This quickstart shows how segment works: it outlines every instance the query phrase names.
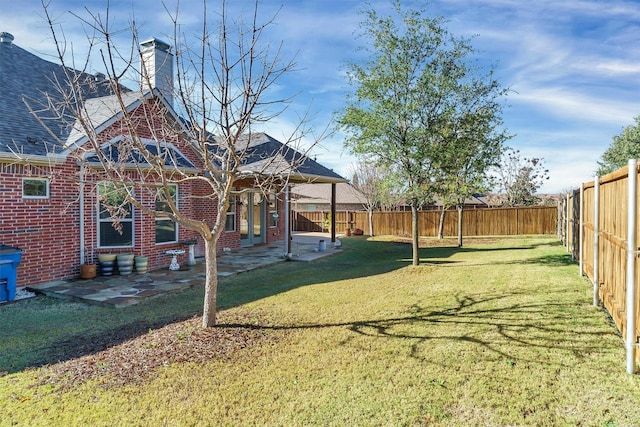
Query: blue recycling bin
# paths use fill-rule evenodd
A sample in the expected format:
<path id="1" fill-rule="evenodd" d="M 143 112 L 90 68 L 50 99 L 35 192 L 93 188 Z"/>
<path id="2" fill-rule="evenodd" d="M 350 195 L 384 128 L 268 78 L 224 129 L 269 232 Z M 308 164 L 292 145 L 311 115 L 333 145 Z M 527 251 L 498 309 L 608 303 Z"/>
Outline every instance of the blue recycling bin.
<path id="1" fill-rule="evenodd" d="M 0 244 L 0 302 L 5 301 L 11 301 L 15 299 L 16 288 L 17 268 L 21 261 L 23 251 L 16 247 Z"/>

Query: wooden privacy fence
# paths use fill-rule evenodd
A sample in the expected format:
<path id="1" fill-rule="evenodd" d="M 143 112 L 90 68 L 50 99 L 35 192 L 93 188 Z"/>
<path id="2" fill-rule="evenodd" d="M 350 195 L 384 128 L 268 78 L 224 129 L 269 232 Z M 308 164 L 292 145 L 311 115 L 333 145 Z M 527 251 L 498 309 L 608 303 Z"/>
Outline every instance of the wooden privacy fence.
<path id="1" fill-rule="evenodd" d="M 294 231 L 298 231 L 321 232 L 330 230 L 330 223 L 328 222 L 330 218 L 330 211 L 294 211 L 291 212 L 291 226 Z M 336 211 L 336 233 L 344 233 L 347 228 L 355 228 L 354 211 Z"/>
<path id="2" fill-rule="evenodd" d="M 521 207 L 519 208 L 490 208 L 463 210 L 463 236 L 469 236 L 548 234 L 557 234 L 558 207 Z M 411 212 L 395 211 L 391 212 L 373 212 L 373 225 L 374 233 L 380 235 L 395 235 L 402 236 L 411 235 Z M 327 219 L 330 212 L 324 211 L 293 211 L 291 216 L 293 231 L 326 231 Z M 347 227 L 352 229 L 358 228 L 369 234 L 369 221 L 367 212 L 357 211 L 336 211 L 336 233 L 344 233 Z M 437 237 L 441 211 L 437 210 L 419 211 L 419 235 L 427 237 Z M 457 236 L 458 214 L 456 210 L 446 211 L 443 232 L 444 236 Z"/>
<path id="3" fill-rule="evenodd" d="M 559 207 L 562 240 L 573 257 L 579 261 L 580 275 L 586 274 L 593 284 L 593 303 L 597 306 L 602 304 L 609 313 L 625 339 L 627 354 L 627 372 L 631 373 L 635 372 L 635 362 L 640 360 L 636 351 L 640 330 L 639 296 L 637 286 L 640 270 L 639 265 L 637 239 L 639 223 L 636 219 L 637 215 L 637 206 L 640 199 L 637 183 L 638 165 L 633 159 L 627 167 L 582 185 L 580 189 L 568 194 Z"/>
<path id="4" fill-rule="evenodd" d="M 462 218 L 463 236 L 517 235 L 534 234 L 555 234 L 557 230 L 557 207 L 526 207 L 524 208 L 488 208 L 464 210 Z M 403 236 L 411 235 L 411 212 L 374 212 L 373 219 L 374 234 L 397 235 Z M 438 235 L 439 222 L 442 212 L 437 210 L 420 211 L 418 219 L 418 232 L 420 236 L 433 237 Z M 458 214 L 454 209 L 445 213 L 443 236 L 457 236 Z M 368 234 L 368 214 L 357 212 L 355 219 L 356 227 L 362 229 Z"/>

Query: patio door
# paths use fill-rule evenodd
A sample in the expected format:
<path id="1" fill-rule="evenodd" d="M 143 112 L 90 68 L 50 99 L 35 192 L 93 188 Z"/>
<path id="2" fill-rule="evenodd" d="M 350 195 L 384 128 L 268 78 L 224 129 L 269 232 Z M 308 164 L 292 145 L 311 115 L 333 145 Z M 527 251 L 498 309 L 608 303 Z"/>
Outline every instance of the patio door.
<path id="1" fill-rule="evenodd" d="M 241 246 L 251 246 L 256 244 L 265 242 L 265 225 L 263 219 L 265 216 L 265 201 L 263 195 L 259 193 L 245 193 L 240 196 L 241 207 L 240 208 L 240 220 Z"/>

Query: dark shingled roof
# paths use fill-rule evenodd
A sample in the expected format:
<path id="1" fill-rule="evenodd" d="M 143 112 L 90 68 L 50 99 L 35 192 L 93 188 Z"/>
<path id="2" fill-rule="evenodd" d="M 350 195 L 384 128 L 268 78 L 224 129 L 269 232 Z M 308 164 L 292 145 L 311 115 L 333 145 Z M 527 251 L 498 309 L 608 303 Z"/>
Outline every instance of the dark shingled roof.
<path id="1" fill-rule="evenodd" d="M 32 109 L 39 112 L 38 116 L 45 121 L 55 135 L 63 141 L 67 140 L 74 121 L 71 116 L 66 119 L 54 118 L 52 112 L 46 110 L 49 98 L 60 100 L 60 92 L 57 86 L 68 87 L 63 67 L 58 64 L 45 60 L 25 50 L 14 44 L 0 43 L 0 110 L 3 116 L 0 122 L 0 153 L 16 151 L 29 155 L 46 155 L 52 151 L 52 147 L 58 145 L 55 140 L 30 111 L 24 101 L 28 102 Z M 93 75 L 83 74 L 81 79 L 85 82 L 86 98 L 110 95 L 108 80 L 98 81 Z M 61 152 L 59 147 L 54 151 Z"/>
<path id="2" fill-rule="evenodd" d="M 265 133 L 255 133 L 244 137 L 245 141 L 239 141 L 246 143 L 248 147 L 242 169 L 267 174 L 290 174 L 290 182 L 307 182 L 328 183 L 347 182 L 343 177 L 312 159 L 302 154 L 291 147 L 286 146 L 281 142 Z M 294 169 L 289 171 L 289 165 L 294 165 Z"/>
<path id="3" fill-rule="evenodd" d="M 187 168 L 195 168 L 194 164 L 188 159 L 176 148 L 170 144 L 162 143 L 158 144 L 152 141 L 145 143 L 146 148 L 153 156 L 162 156 L 165 160 L 164 165 L 168 167 Z M 119 141 L 114 141 L 103 146 L 101 150 L 102 157 L 116 163 L 127 163 L 139 165 L 143 165 L 148 164 L 147 160 L 139 153 L 128 149 L 123 153 L 119 152 Z M 86 157 L 87 162 L 91 164 L 99 165 L 100 162 L 96 154 L 92 154 Z"/>
<path id="4" fill-rule="evenodd" d="M 0 43 L 0 110 L 3 116 L 0 122 L 0 156 L 4 153 L 18 152 L 26 155 L 45 156 L 53 152 L 59 153 L 64 149 L 30 111 L 25 102 L 34 110 L 66 148 L 73 149 L 76 143 L 83 143 L 86 135 L 78 126 L 75 119 L 69 114 L 56 117 L 48 108 L 48 104 L 61 99 L 60 87 L 69 89 L 63 67 L 58 64 L 45 60 L 11 43 Z M 312 159 L 289 147 L 264 133 L 256 133 L 246 137 L 248 149 L 243 169 L 256 173 L 273 174 L 288 174 L 292 164 L 296 165 L 295 169 L 290 171 L 290 181 L 328 183 L 347 182 L 341 176 Z M 81 75 L 84 91 L 85 107 L 92 124 L 98 129 L 120 113 L 120 107 L 109 86 L 109 81 L 86 73 Z M 122 87 L 125 105 L 132 106 L 143 97 L 139 92 Z M 169 152 L 179 167 L 191 168 L 194 164 L 169 147 Z M 119 157 L 118 149 L 111 147 L 110 157 Z"/>

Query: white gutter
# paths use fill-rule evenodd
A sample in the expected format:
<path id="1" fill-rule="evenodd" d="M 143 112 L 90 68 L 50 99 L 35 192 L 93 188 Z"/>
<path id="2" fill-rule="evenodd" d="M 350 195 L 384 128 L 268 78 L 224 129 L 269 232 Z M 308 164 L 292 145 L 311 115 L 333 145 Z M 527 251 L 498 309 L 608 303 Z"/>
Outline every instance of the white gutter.
<path id="1" fill-rule="evenodd" d="M 43 166 L 59 165 L 64 163 L 67 159 L 66 156 L 59 154 L 50 154 L 45 156 L 37 155 L 32 155 L 9 153 L 0 153 L 0 161 L 9 161 L 15 164 L 25 164 Z"/>
<path id="2" fill-rule="evenodd" d="M 593 305 L 597 307 L 599 304 L 598 286 L 599 280 L 599 203 L 600 199 L 599 190 L 599 177 L 596 175 L 594 182 L 594 222 L 593 226 L 594 234 L 593 277 Z"/>
<path id="3" fill-rule="evenodd" d="M 634 158 L 628 161 L 628 211 L 627 244 L 627 260 L 626 283 L 626 369 L 628 374 L 633 374 L 635 369 L 635 349 L 636 345 L 635 338 L 635 268 L 637 251 L 636 242 L 636 217 L 637 205 L 636 201 L 637 177 L 637 162 Z"/>

